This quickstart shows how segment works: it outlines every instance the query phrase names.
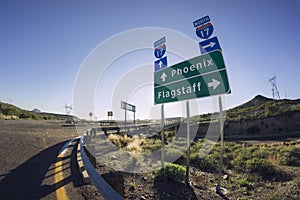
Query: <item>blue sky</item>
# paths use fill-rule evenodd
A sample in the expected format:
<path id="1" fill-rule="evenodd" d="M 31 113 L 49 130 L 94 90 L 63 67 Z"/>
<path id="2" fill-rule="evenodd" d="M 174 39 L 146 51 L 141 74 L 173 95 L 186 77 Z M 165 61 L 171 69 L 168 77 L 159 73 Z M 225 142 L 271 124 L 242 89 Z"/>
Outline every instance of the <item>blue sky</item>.
<path id="1" fill-rule="evenodd" d="M 216 1 L 189 0 L 185 1 L 144 1 L 140 0 L 126 1 L 91 1 L 75 0 L 71 1 L 47 0 L 32 0 L 20 1 L 8 0 L 0 2 L 0 67 L 1 71 L 0 88 L 0 101 L 9 102 L 28 110 L 38 108 L 46 112 L 64 113 L 63 105 L 72 103 L 74 84 L 81 65 L 92 50 L 99 44 L 115 34 L 135 28 L 154 27 L 168 28 L 183 33 L 200 43 L 200 39 L 196 35 L 193 25 L 194 21 L 204 16 L 209 15 L 214 26 L 213 36 L 217 36 L 221 44 L 232 89 L 232 93 L 226 97 L 226 108 L 234 107 L 260 94 L 271 97 L 271 87 L 267 80 L 276 74 L 280 95 L 291 99 L 300 98 L 298 78 L 300 70 L 298 63 L 298 59 L 300 55 L 300 41 L 299 37 L 300 25 L 300 3 L 296 0 L 272 0 L 261 1 L 257 0 L 245 1 L 236 0 Z M 98 104 L 96 114 L 101 118 L 106 118 L 106 112 L 109 106 L 103 108 Z M 126 59 L 126 65 L 130 65 L 130 59 Z M 210 110 L 203 107 L 203 113 Z M 134 101 L 139 101 L 139 93 Z M 140 118 L 146 117 L 141 113 Z M 143 56 L 148 56 L 147 51 Z"/>

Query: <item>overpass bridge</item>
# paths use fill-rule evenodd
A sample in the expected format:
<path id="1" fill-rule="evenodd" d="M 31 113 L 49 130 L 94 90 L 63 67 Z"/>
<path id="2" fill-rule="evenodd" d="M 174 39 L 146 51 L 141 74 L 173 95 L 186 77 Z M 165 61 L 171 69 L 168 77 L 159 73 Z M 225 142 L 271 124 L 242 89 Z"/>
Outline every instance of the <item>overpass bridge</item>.
<path id="1" fill-rule="evenodd" d="M 90 135 L 97 134 L 95 133 L 103 131 L 106 136 L 109 133 L 117 133 L 115 134 L 127 133 L 130 135 L 135 135 L 141 133 L 150 133 L 148 132 L 152 129 L 160 130 L 158 132 L 162 130 L 160 121 L 158 120 L 154 121 L 150 121 L 147 123 L 126 123 L 123 121 L 115 122 L 117 121 L 99 121 L 96 126 L 89 130 L 91 132 Z M 164 130 L 168 130 L 172 129 L 176 131 L 179 127 L 183 120 L 182 118 L 167 118 L 166 120 L 165 118 Z"/>

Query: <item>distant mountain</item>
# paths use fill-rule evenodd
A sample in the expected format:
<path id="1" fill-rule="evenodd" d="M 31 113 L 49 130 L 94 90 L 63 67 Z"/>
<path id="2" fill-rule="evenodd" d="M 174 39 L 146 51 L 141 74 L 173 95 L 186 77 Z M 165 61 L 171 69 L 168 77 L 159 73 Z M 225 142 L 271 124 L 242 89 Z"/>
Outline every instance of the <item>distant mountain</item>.
<path id="1" fill-rule="evenodd" d="M 28 111 L 17 107 L 11 104 L 0 102 L 0 119 L 32 119 L 55 120 L 64 120 L 69 119 L 69 116 L 65 115 L 49 113 L 44 113 L 37 109 L 35 109 L 32 111 Z"/>
<path id="2" fill-rule="evenodd" d="M 38 109 L 36 108 L 32 110 L 32 112 L 39 113 L 41 113 L 41 110 Z"/>

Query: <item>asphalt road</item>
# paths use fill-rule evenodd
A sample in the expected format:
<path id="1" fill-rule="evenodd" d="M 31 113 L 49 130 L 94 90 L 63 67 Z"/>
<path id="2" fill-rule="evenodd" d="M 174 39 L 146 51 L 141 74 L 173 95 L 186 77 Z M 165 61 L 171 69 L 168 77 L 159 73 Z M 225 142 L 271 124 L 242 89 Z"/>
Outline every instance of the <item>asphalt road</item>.
<path id="1" fill-rule="evenodd" d="M 82 180 L 79 172 L 76 158 L 77 152 L 77 141 L 72 144 L 62 159 L 57 157 L 59 151 L 67 141 L 78 136 L 74 127 L 63 127 L 61 123 L 50 121 L 0 121 L 0 186 L 0 200 L 13 199 L 64 199 L 58 191 L 64 190 L 68 199 L 102 199 L 94 186 L 90 185 L 85 185 Z"/>

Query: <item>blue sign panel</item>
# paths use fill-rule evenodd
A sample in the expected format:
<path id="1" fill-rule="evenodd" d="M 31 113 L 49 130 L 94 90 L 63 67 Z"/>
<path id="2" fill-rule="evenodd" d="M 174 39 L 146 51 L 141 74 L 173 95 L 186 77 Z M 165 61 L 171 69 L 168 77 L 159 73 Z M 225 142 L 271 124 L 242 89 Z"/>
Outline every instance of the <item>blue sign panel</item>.
<path id="1" fill-rule="evenodd" d="M 155 47 L 154 54 L 156 58 L 160 58 L 165 54 L 166 50 L 166 46 L 167 45 L 163 44 L 161 45 L 156 48 Z"/>
<path id="2" fill-rule="evenodd" d="M 216 36 L 206 40 L 199 43 L 201 54 L 207 53 L 218 49 L 221 50 L 220 44 L 217 37 Z"/>
<path id="3" fill-rule="evenodd" d="M 194 27 L 197 27 L 209 22 L 210 20 L 209 16 L 205 16 L 205 17 L 199 19 L 193 22 Z"/>
<path id="4" fill-rule="evenodd" d="M 159 41 L 154 42 L 154 48 L 155 48 L 160 45 L 165 43 L 166 41 L 165 37 L 162 38 L 158 40 Z"/>
<path id="5" fill-rule="evenodd" d="M 164 57 L 154 62 L 155 69 L 153 70 L 157 71 L 167 67 L 167 56 Z"/>
<path id="6" fill-rule="evenodd" d="M 210 23 L 206 23 L 206 24 L 199 26 L 196 28 L 196 32 L 197 36 L 203 39 L 205 39 L 209 38 L 212 34 L 214 29 L 212 24 Z"/>

